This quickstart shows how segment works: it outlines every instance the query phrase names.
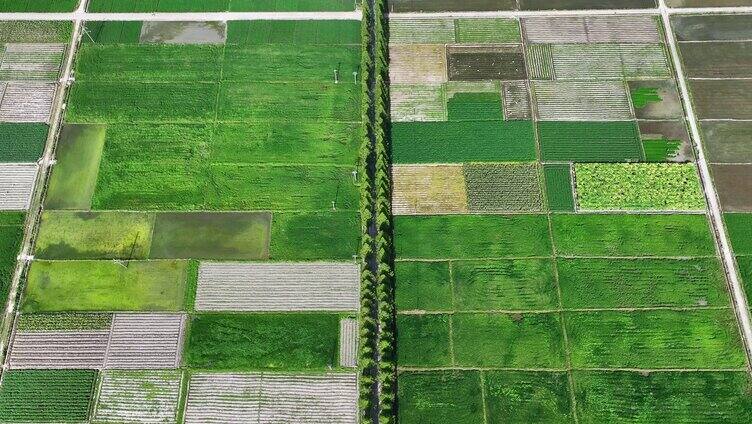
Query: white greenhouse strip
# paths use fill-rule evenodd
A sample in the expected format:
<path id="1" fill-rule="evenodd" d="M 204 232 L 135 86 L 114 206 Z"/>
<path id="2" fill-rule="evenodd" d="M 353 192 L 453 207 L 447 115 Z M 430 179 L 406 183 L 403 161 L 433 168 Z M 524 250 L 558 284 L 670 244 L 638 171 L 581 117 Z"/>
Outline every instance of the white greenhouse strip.
<path id="1" fill-rule="evenodd" d="M 11 82 L 6 85 L 0 106 L 0 122 L 34 123 L 32 122 L 48 123 L 51 115 L 53 101 L 56 89 L 56 85 L 52 83 L 28 82 Z"/>
<path id="2" fill-rule="evenodd" d="M 179 366 L 182 347 L 183 331 L 185 315 L 181 314 L 115 314 L 113 320 L 112 331 L 107 353 L 105 368 L 112 369 L 160 369 L 175 368 Z"/>
<path id="3" fill-rule="evenodd" d="M 633 115 L 625 83 L 618 81 L 589 81 L 585 82 L 575 81 L 533 81 L 532 86 L 535 93 L 540 120 L 555 121 L 580 120 L 587 121 L 632 120 Z"/>
<path id="4" fill-rule="evenodd" d="M 267 374 L 215 374 L 203 373 L 193 375 L 190 383 L 185 416 L 185 424 L 240 423 L 272 424 L 279 423 L 338 424 L 357 424 L 357 378 L 355 374 L 297 375 Z"/>
<path id="5" fill-rule="evenodd" d="M 94 423 L 128 424 L 133 423 L 175 423 L 180 394 L 181 376 L 180 371 L 106 371 L 103 376 L 100 392 L 93 420 Z"/>
<path id="6" fill-rule="evenodd" d="M 340 344 L 339 360 L 342 367 L 357 367 L 358 332 L 359 333 L 358 321 L 350 318 L 340 320 L 340 336 L 339 340 Z"/>
<path id="7" fill-rule="evenodd" d="M 196 298 L 196 310 L 208 311 L 356 311 L 359 305 L 359 267 L 353 263 L 334 263 L 322 262 L 300 263 L 222 263 L 204 262 L 200 265 Z"/>
<path id="8" fill-rule="evenodd" d="M 38 171 L 38 165 L 34 163 L 0 163 L 0 210 L 28 210 Z"/>
<path id="9" fill-rule="evenodd" d="M 60 71 L 66 48 L 65 44 L 6 44 L 2 62 L 0 65 L 0 80 L 44 80 L 53 82 L 57 79 Z"/>
<path id="10" fill-rule="evenodd" d="M 97 330 L 95 331 L 36 332 L 18 332 L 15 336 L 10 354 L 9 363 L 11 368 L 20 369 L 46 369 L 101 368 L 104 362 L 109 332 L 105 330 Z"/>
<path id="11" fill-rule="evenodd" d="M 570 16 L 572 17 L 531 17 L 522 19 L 522 25 L 527 41 L 533 43 L 657 43 L 661 41 L 661 36 L 656 18 L 652 16 L 602 16 L 580 17 Z"/>

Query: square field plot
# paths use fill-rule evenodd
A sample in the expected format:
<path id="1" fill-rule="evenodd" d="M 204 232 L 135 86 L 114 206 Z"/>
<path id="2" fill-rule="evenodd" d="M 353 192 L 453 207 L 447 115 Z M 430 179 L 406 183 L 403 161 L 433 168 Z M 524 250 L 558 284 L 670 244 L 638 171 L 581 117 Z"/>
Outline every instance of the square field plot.
<path id="1" fill-rule="evenodd" d="M 468 206 L 471 212 L 489 213 L 500 212 L 536 212 L 544 209 L 540 182 L 540 171 L 538 166 L 526 164 L 466 164 L 463 168 L 467 186 Z"/>
<path id="2" fill-rule="evenodd" d="M 752 137 L 752 121 L 702 121 L 700 124 L 703 136 L 703 141 L 710 161 L 714 163 L 752 163 L 752 145 L 749 141 Z"/>
<path id="3" fill-rule="evenodd" d="M 144 423 L 173 422 L 176 418 L 180 393 L 181 377 L 181 372 L 177 371 L 107 371 L 103 375 L 98 398 L 94 411 L 93 421 L 99 423 L 123 424 L 128 423 Z"/>
<path id="4" fill-rule="evenodd" d="M 723 209 L 730 212 L 752 212 L 752 165 L 713 165 L 711 168 Z"/>
<path id="5" fill-rule="evenodd" d="M 94 395 L 97 373 L 93 371 L 73 370 L 26 370 L 24 371 L 4 371 L 3 384 L 0 390 L 0 417 L 7 422 L 42 422 L 75 423 L 86 422 L 89 418 L 89 412 Z"/>
<path id="6" fill-rule="evenodd" d="M 181 314 L 114 314 L 113 322 L 105 364 L 105 368 L 122 369 L 172 369 L 180 366 L 183 343 L 183 335 L 186 317 Z"/>
<path id="7" fill-rule="evenodd" d="M 204 372 L 193 375 L 190 382 L 184 422 L 191 424 L 220 423 L 239 423 L 306 422 L 315 423 L 348 424 L 356 422 L 358 415 L 357 399 L 358 399 L 357 379 L 355 374 L 325 374 L 317 375 L 295 374 L 240 374 L 213 374 Z"/>
<path id="8" fill-rule="evenodd" d="M 390 47 L 390 65 L 389 70 L 391 83 L 396 84 L 433 84 L 446 82 L 448 80 L 447 71 L 447 62 L 446 49 L 444 45 L 406 45 L 392 44 Z"/>
<path id="9" fill-rule="evenodd" d="M 466 183 L 462 165 L 417 166 L 413 165 L 402 165 L 393 167 L 394 192 L 393 197 L 393 208 L 396 215 L 468 213 L 468 199 Z"/>
<path id="10" fill-rule="evenodd" d="M 34 123 L 0 123 L 0 164 L 5 163 L 22 163 L 35 162 L 41 157 L 47 140 L 48 126 L 44 124 Z"/>
<path id="11" fill-rule="evenodd" d="M 31 199 L 38 172 L 38 167 L 36 163 L 0 163 L 0 210 L 28 210 Z"/>

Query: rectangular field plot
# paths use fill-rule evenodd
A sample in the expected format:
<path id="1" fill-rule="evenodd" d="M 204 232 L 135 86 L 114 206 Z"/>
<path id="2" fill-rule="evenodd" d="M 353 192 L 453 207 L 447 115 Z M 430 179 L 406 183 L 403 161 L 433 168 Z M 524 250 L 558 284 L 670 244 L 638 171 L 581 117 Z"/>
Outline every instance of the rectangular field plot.
<path id="1" fill-rule="evenodd" d="M 752 214 L 736 213 L 726 213 L 724 216 L 730 239 L 733 247 L 736 254 L 741 255 L 752 255 Z"/>
<path id="2" fill-rule="evenodd" d="M 109 328 L 98 330 L 59 331 L 17 331 L 14 337 L 8 362 L 10 367 L 16 369 L 39 369 L 48 368 L 65 369 L 88 368 L 100 369 L 104 364 L 110 332 Z"/>
<path id="3" fill-rule="evenodd" d="M 24 224 L 25 214 L 18 212 L 0 212 L 0 296 L 7 299 L 13 275 L 16 267 L 17 257 L 21 248 L 22 239 L 24 234 Z"/>
<path id="4" fill-rule="evenodd" d="M 703 368 L 720 369 L 737 368 L 742 369 L 746 366 L 745 357 L 734 315 L 730 309 L 715 310 L 627 312 L 599 312 L 565 313 L 565 321 L 570 344 L 573 367 L 669 369 L 684 368 L 698 369 Z"/>
<path id="5" fill-rule="evenodd" d="M 301 422 L 321 424 L 349 424 L 357 422 L 358 413 L 357 402 L 358 395 L 356 374 L 328 374 L 316 375 L 294 374 L 221 374 L 199 373 L 191 377 L 185 416 L 185 423 L 246 423 L 267 424 L 283 422 Z"/>
<path id="6" fill-rule="evenodd" d="M 658 43 L 662 41 L 657 18 L 652 16 L 595 16 L 591 17 L 535 17 L 522 19 L 523 31 L 528 42 L 534 43 Z"/>
<path id="7" fill-rule="evenodd" d="M 275 260 L 351 260 L 358 247 L 358 231 L 360 223 L 358 215 L 348 211 L 339 211 L 323 213 L 274 213 L 270 245 L 270 259 Z"/>
<path id="8" fill-rule="evenodd" d="M 423 19 L 401 18 L 395 17 L 390 20 L 390 43 L 395 44 L 446 44 L 455 42 L 455 20 L 451 19 Z"/>
<path id="9" fill-rule="evenodd" d="M 672 15 L 671 20 L 678 41 L 742 41 L 752 39 L 752 16 L 748 14 L 721 14 L 717 15 Z"/>
<path id="10" fill-rule="evenodd" d="M 12 163 L 35 162 L 41 157 L 46 143 L 49 128 L 46 124 L 32 123 L 0 123 L 0 163 Z"/>
<path id="11" fill-rule="evenodd" d="M 414 368 L 444 366 L 476 367 L 539 368 L 560 368 L 564 366 L 564 350 L 559 316 L 552 314 L 459 313 L 452 315 L 399 315 L 397 320 L 400 331 L 398 335 L 398 353 L 401 366 Z"/>
<path id="12" fill-rule="evenodd" d="M 752 163 L 752 145 L 748 141 L 752 135 L 752 121 L 703 121 L 700 123 L 703 141 L 709 160 L 713 163 Z"/>
<path id="13" fill-rule="evenodd" d="M 715 256 L 715 247 L 706 216 L 697 214 L 687 215 L 599 215 L 577 214 L 579 215 L 552 215 L 553 237 L 558 253 L 563 256 L 672 256 L 676 257 Z"/>
<path id="14" fill-rule="evenodd" d="M 194 368 L 225 370 L 321 370 L 337 367 L 339 346 L 338 342 L 340 317 L 335 314 L 308 313 L 302 314 L 213 314 L 192 315 L 185 351 L 185 365 Z"/>
<path id="15" fill-rule="evenodd" d="M 433 84 L 448 82 L 446 48 L 442 45 L 408 45 L 392 44 L 390 47 L 390 65 L 389 70 L 391 83 L 396 84 Z"/>
<path id="16" fill-rule="evenodd" d="M 181 380 L 181 373 L 177 371 L 107 371 L 103 375 L 98 397 L 93 416 L 93 422 L 118 424 L 133 423 L 153 423 L 174 422 L 177 413 Z"/>
<path id="17" fill-rule="evenodd" d="M 5 43 L 68 43 L 71 38 L 73 25 L 71 21 L 4 21 L 0 26 L 0 42 Z M 3 0 L 7 2 L 18 4 L 15 0 Z"/>
<path id="18" fill-rule="evenodd" d="M 394 162 L 400 164 L 429 163 L 494 162 L 530 161 L 535 159 L 535 130 L 532 121 L 500 121 L 462 121 L 440 122 L 397 122 L 393 124 L 392 133 Z"/>
<path id="19" fill-rule="evenodd" d="M 572 422 L 573 416 L 572 403 L 569 390 L 569 385 L 566 373 L 551 372 L 496 371 L 483 372 L 483 379 L 488 422 L 544 422 L 548 423 L 561 422 Z"/>
<path id="20" fill-rule="evenodd" d="M 719 80 L 690 80 L 689 84 L 696 110 L 699 119 L 709 119 L 752 120 L 752 79 L 723 79 Z"/>
<path id="21" fill-rule="evenodd" d="M 38 167 L 36 163 L 0 163 L 0 210 L 28 210 L 37 176 L 38 171 Z"/>
<path id="22" fill-rule="evenodd" d="M 11 82 L 7 83 L 1 83 L 3 95 L 0 105 L 0 122 L 35 122 L 48 123 L 52 110 L 52 105 L 56 90 L 55 84 L 39 82 Z"/>
<path id="23" fill-rule="evenodd" d="M 538 114 L 540 120 L 547 121 L 608 121 L 631 120 L 633 116 L 625 84 L 621 82 L 611 82 L 605 81 L 597 82 L 553 81 L 532 81 L 532 87 L 537 99 Z"/>
<path id="24" fill-rule="evenodd" d="M 357 366 L 358 339 L 359 335 L 359 325 L 357 320 L 349 318 L 340 320 L 340 347 L 339 354 L 340 366 L 353 368 Z"/>
<path id="25" fill-rule="evenodd" d="M 690 78 L 744 78 L 752 76 L 752 42 L 704 42 L 700 43 L 681 43 L 680 48 L 686 76 Z"/>
<path id="26" fill-rule="evenodd" d="M 501 47 L 487 46 L 448 46 L 447 52 L 448 80 L 453 81 L 476 81 L 499 80 L 524 80 L 527 76 L 524 58 L 521 46 L 505 46 Z"/>
<path id="27" fill-rule="evenodd" d="M 566 44 L 552 46 L 552 62 L 557 80 L 613 79 L 634 78 L 667 78 L 672 76 L 666 51 L 662 44 Z"/>
<path id="28" fill-rule="evenodd" d="M 644 157 L 639 133 L 636 123 L 628 121 L 598 122 L 579 121 L 575 122 L 549 121 L 538 122 L 539 137 L 541 148 L 541 156 L 544 161 L 610 162 L 641 161 Z"/>
<path id="29" fill-rule="evenodd" d="M 431 12 L 454 11 L 482 11 L 505 10 L 512 10 L 516 9 L 516 4 L 514 0 L 467 0 L 463 1 L 449 0 L 395 0 L 390 3 L 390 10 L 394 12 Z"/>
<path id="30" fill-rule="evenodd" d="M 742 212 L 752 212 L 752 165 L 713 165 L 711 169 L 717 186 L 718 195 L 725 211 Z"/>
<path id="31" fill-rule="evenodd" d="M 696 167 L 692 164 L 578 164 L 574 166 L 578 208 L 584 210 L 635 210 L 639 211 L 660 210 L 700 211 L 705 210 L 705 202 Z"/>
<path id="32" fill-rule="evenodd" d="M 560 10 L 593 9 L 647 9 L 656 7 L 656 0 L 518 0 L 522 10 L 549 10 L 553 9 Z"/>
<path id="33" fill-rule="evenodd" d="M 27 281 L 21 311 L 26 312 L 84 311 L 137 311 L 141 310 L 162 311 L 178 311 L 184 309 L 187 272 L 187 261 L 132 261 L 124 263 L 118 263 L 111 261 L 34 261 L 30 270 Z"/>
<path id="34" fill-rule="evenodd" d="M 0 0 L 0 12 L 70 12 L 74 11 L 80 0 Z"/>
<path id="35" fill-rule="evenodd" d="M 225 11 L 242 12 L 292 12 L 297 11 L 301 12 L 324 11 L 352 11 L 354 4 L 348 0 L 321 0 L 311 1 L 285 0 L 273 2 L 262 2 L 247 0 L 206 0 L 202 1 L 188 0 L 174 0 L 168 1 L 150 0 L 135 2 L 123 2 L 112 0 L 93 0 L 89 3 L 88 11 L 96 13 L 175 12 L 221 12 Z"/>
<path id="36" fill-rule="evenodd" d="M 482 391 L 479 371 L 431 371 L 429 372 L 400 372 L 398 380 L 400 415 L 400 422 L 404 424 L 418 424 L 430 422 L 440 424 L 476 424 L 484 421 L 482 397 L 478 394 Z"/>
<path id="37" fill-rule="evenodd" d="M 543 210 L 542 190 L 540 184 L 540 171 L 538 165 L 520 164 L 465 164 L 463 168 L 467 189 L 468 207 L 471 212 L 487 213 L 512 212 L 537 212 Z"/>
<path id="38" fill-rule="evenodd" d="M 595 372 L 575 371 L 577 408 L 580 422 L 587 423 L 607 422 L 611 423 L 706 422 L 717 422 L 741 424 L 749 422 L 752 417 L 752 406 L 749 395 L 749 376 L 744 372 L 667 372 L 641 373 L 617 371 L 609 372 Z"/>
<path id="39" fill-rule="evenodd" d="M 395 265 L 396 286 L 395 295 L 395 305 L 398 311 L 421 311 L 440 310 L 446 311 L 454 309 L 452 299 L 453 293 L 449 271 L 449 262 L 430 261 L 426 262 L 408 261 L 398 261 Z"/>
<path id="40" fill-rule="evenodd" d="M 447 120 L 447 113 L 444 95 L 444 90 L 443 85 L 437 84 L 431 85 L 393 85 L 390 87 L 391 105 L 391 114 L 393 122 L 408 122 L 417 121 L 421 122 L 430 121 L 443 121 Z"/>
<path id="41" fill-rule="evenodd" d="M 41 422 L 74 423 L 87 422 L 94 394 L 97 375 L 96 371 L 72 370 L 25 370 L 21 371 L 5 371 L 3 377 L 3 384 L 0 388 L 0 416 L 3 422 Z"/>
<path id="42" fill-rule="evenodd" d="M 398 215 L 415 215 L 461 213 L 468 213 L 468 196 L 463 166 L 456 165 L 421 166 L 409 165 L 400 165 L 392 168 L 394 185 L 393 200 L 393 214 Z"/>
<path id="43" fill-rule="evenodd" d="M 419 259 L 457 259 L 496 258 L 514 256 L 549 256 L 551 252 L 551 242 L 548 236 L 548 223 L 546 217 L 541 215 L 462 215 L 452 216 L 395 217 L 395 245 L 397 257 L 404 259 L 412 258 Z"/>
<path id="44" fill-rule="evenodd" d="M 574 211 L 574 205 L 573 182 L 572 178 L 571 165 L 567 164 L 548 164 L 543 167 L 548 206 L 551 211 Z"/>
<path id="45" fill-rule="evenodd" d="M 58 77 L 66 48 L 64 44 L 5 44 L 2 56 L 2 64 L 0 64 L 0 79 L 21 81 L 26 80 L 38 80 L 55 81 Z"/>
<path id="46" fill-rule="evenodd" d="M 115 314 L 107 350 L 105 368 L 124 369 L 155 369 L 176 368 L 180 366 L 183 337 L 183 333 L 186 317 L 181 314 Z"/>
<path id="47" fill-rule="evenodd" d="M 200 265 L 196 298 L 196 309 L 204 311 L 355 311 L 359 308 L 359 267 L 354 263 L 276 263 L 264 264 L 220 263 L 204 262 Z"/>
<path id="48" fill-rule="evenodd" d="M 677 260 L 666 259 L 558 259 L 557 266 L 563 308 L 618 308 L 641 307 L 702 307 L 706 306 L 717 307 L 729 306 L 729 298 L 725 285 L 725 276 L 717 258 L 708 258 Z"/>

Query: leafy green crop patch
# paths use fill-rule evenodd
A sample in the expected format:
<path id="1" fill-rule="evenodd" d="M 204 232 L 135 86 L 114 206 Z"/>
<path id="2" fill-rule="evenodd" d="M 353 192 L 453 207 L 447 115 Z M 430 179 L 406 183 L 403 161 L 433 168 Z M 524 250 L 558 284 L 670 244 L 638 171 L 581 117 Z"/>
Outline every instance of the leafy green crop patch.
<path id="1" fill-rule="evenodd" d="M 36 162 L 42 155 L 47 138 L 49 128 L 46 124 L 34 123 L 0 123 L 0 162 Z"/>
<path id="2" fill-rule="evenodd" d="M 424 262 L 400 261 L 395 264 L 396 285 L 395 302 L 398 311 L 415 310 L 440 310 L 447 311 L 453 309 L 452 290 L 450 279 L 450 264 L 446 262 Z"/>
<path id="3" fill-rule="evenodd" d="M 110 329 L 112 322 L 112 315 L 103 313 L 48 313 L 26 314 L 21 314 L 17 322 L 17 330 L 29 332 L 34 331 L 44 332 L 57 331 L 106 330 Z"/>
<path id="4" fill-rule="evenodd" d="M 484 372 L 485 398 L 488 422 L 497 423 L 515 422 L 524 423 L 550 423 L 571 422 L 573 418 L 572 403 L 569 389 L 569 385 L 566 373 L 556 372 L 496 371 Z"/>
<path id="5" fill-rule="evenodd" d="M 638 423 L 679 422 L 701 422 L 748 423 L 751 417 L 752 401 L 749 395 L 750 381 L 747 372 L 665 372 L 643 373 L 618 371 L 608 372 L 595 372 L 575 371 L 577 409 L 581 422 Z"/>
<path id="6" fill-rule="evenodd" d="M 579 209 L 587 210 L 705 210 L 705 202 L 695 164 L 577 164 L 575 168 L 576 190 Z"/>
<path id="7" fill-rule="evenodd" d="M 635 122 L 631 121 L 601 122 L 580 122 L 544 121 L 538 123 L 542 160 L 547 161 L 607 162 L 643 161 L 639 131 Z"/>
<path id="8" fill-rule="evenodd" d="M 736 213 L 726 213 L 724 216 L 733 248 L 737 255 L 747 255 L 752 254 L 752 214 Z"/>
<path id="9" fill-rule="evenodd" d="M 81 40 L 81 44 L 93 44 L 97 43 L 108 44 L 118 43 L 119 44 L 138 44 L 140 41 L 140 36 L 143 24 L 141 21 L 87 21 L 85 24 L 85 33 Z M 80 54 L 85 56 L 88 47 L 81 46 Z"/>
<path id="10" fill-rule="evenodd" d="M 524 161 L 536 160 L 535 149 L 534 128 L 531 121 L 500 121 L 409 122 L 396 122 L 392 124 L 393 156 L 394 163 L 446 163 Z"/>
<path id="11" fill-rule="evenodd" d="M 672 369 L 678 368 L 711 369 L 745 368 L 746 361 L 734 315 L 731 309 L 682 311 L 661 310 L 637 312 L 593 312 L 565 313 L 565 320 L 571 351 L 573 367 Z"/>
<path id="12" fill-rule="evenodd" d="M 715 247 L 706 216 L 697 214 L 687 215 L 678 214 L 668 215 L 636 215 L 565 214 L 552 216 L 552 226 L 555 245 L 560 255 L 573 256 L 715 256 Z"/>
<path id="13" fill-rule="evenodd" d="M 729 301 L 724 273 L 717 258 L 706 258 L 674 260 L 670 259 L 590 259 L 559 259 L 557 266 L 563 306 L 567 308 L 607 308 L 658 307 L 729 306 Z"/>
<path id="14" fill-rule="evenodd" d="M 543 169 L 548 206 L 551 211 L 562 212 L 569 212 L 574 211 L 574 197 L 572 183 L 571 166 L 568 164 L 545 164 Z"/>
<path id="15" fill-rule="evenodd" d="M 559 307 L 552 261 L 547 259 L 516 259 L 514 260 L 477 261 L 460 261 L 451 263 L 456 310 L 463 311 L 498 310 L 550 310 Z"/>
<path id="16" fill-rule="evenodd" d="M 450 325 L 451 316 L 444 314 L 429 314 L 427 315 L 398 315 L 397 324 L 399 331 L 397 337 L 397 343 L 399 366 L 404 367 L 430 367 L 449 366 L 453 365 L 450 349 Z"/>
<path id="17" fill-rule="evenodd" d="M 514 256 L 549 256 L 551 252 L 551 243 L 548 233 L 548 224 L 545 215 L 460 215 L 456 216 L 395 216 L 395 246 L 398 258 L 433 259 L 449 258 L 453 259 L 496 258 Z"/>
<path id="18" fill-rule="evenodd" d="M 0 24 L 0 43 L 68 43 L 72 35 L 73 23 L 70 21 L 5 21 Z M 19 0 L 4 0 L 0 2 L 0 6 L 8 7 L 9 3 L 13 7 L 19 7 Z M 49 4 L 53 3 L 53 0 L 41 0 Z M 30 0 L 20 0 L 23 3 Z M 61 3 L 58 0 L 54 0 L 55 3 Z"/>
<path id="19" fill-rule="evenodd" d="M 564 349 L 561 322 L 558 314 L 471 314 L 461 313 L 452 316 L 453 340 L 455 364 L 459 366 L 470 367 L 537 368 L 545 368 L 558 369 L 564 367 Z"/>
<path id="20" fill-rule="evenodd" d="M 470 212 L 540 212 L 543 208 L 542 190 L 540 184 L 539 167 L 534 164 L 465 164 L 463 168 L 467 189 L 468 205 Z"/>
<path id="21" fill-rule="evenodd" d="M 645 107 L 651 103 L 658 103 L 663 100 L 658 91 L 658 88 L 644 87 L 640 87 L 635 89 L 631 90 L 631 96 L 633 104 L 635 108 L 640 109 Z"/>
<path id="22" fill-rule="evenodd" d="M 500 93 L 466 93 L 455 93 L 447 102 L 447 111 L 449 121 L 467 121 L 490 120 L 501 120 L 503 117 L 503 112 L 502 101 Z"/>
<path id="23" fill-rule="evenodd" d="M 5 371 L 3 384 L 0 390 L 0 417 L 7 422 L 54 422 L 71 423 L 88 421 L 90 407 L 94 394 L 94 388 L 98 372 L 89 370 L 24 370 L 22 371 Z"/>
<path id="24" fill-rule="evenodd" d="M 483 404 L 480 394 L 481 388 L 480 375 L 478 371 L 432 371 L 430 372 L 403 372 L 399 374 L 398 382 L 400 413 L 400 422 L 404 424 L 420 424 L 424 423 L 447 424 L 475 424 L 483 422 Z"/>
<path id="25" fill-rule="evenodd" d="M 184 309 L 187 261 L 133 261 L 122 263 L 110 261 L 35 261 L 30 269 L 22 306 L 22 312 L 83 311 L 178 311 Z"/>
<path id="26" fill-rule="evenodd" d="M 184 363 L 193 368 L 220 370 L 305 370 L 318 369 L 323 370 L 338 366 L 339 315 L 333 314 L 201 314 L 192 317 L 186 342 Z"/>
<path id="27" fill-rule="evenodd" d="M 643 139 L 643 148 L 645 152 L 645 159 L 649 162 L 666 162 L 675 157 L 684 143 L 680 140 L 658 139 Z"/>

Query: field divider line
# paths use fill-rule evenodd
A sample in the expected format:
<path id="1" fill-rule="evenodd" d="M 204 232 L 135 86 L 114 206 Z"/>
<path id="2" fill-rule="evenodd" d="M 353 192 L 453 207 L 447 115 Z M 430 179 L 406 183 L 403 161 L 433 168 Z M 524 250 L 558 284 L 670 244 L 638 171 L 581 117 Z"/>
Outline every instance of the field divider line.
<path id="1" fill-rule="evenodd" d="M 655 307 L 590 308 L 559 308 L 539 310 L 464 310 L 460 311 L 456 310 L 433 310 L 429 311 L 419 310 L 405 310 L 397 312 L 400 315 L 450 315 L 473 314 L 543 314 L 566 313 L 587 313 L 610 312 L 645 312 L 662 311 L 685 312 L 722 310 L 731 309 L 731 306 L 695 306 L 679 307 L 669 306 L 663 307 L 657 306 Z"/>
<path id="2" fill-rule="evenodd" d="M 592 259 L 615 260 L 682 260 L 705 259 L 718 259 L 718 254 L 712 255 L 680 256 L 611 256 L 589 255 L 559 255 L 555 257 L 553 255 L 549 256 L 504 256 L 490 257 L 468 258 L 439 258 L 435 259 L 417 258 L 406 258 L 398 259 L 397 262 L 423 262 L 427 263 L 446 262 L 475 262 L 492 261 L 515 260 L 570 259 Z"/>
<path id="3" fill-rule="evenodd" d="M 573 367 L 571 371 L 580 372 L 625 372 L 648 373 L 667 373 L 669 372 L 680 373 L 748 373 L 747 368 L 650 368 L 616 367 L 609 368 L 599 367 Z M 412 373 L 421 372 L 467 371 L 483 371 L 487 372 L 491 371 L 510 372 L 536 372 L 559 373 L 566 373 L 567 369 L 557 368 L 514 367 L 479 367 L 475 366 L 467 367 L 458 366 L 456 367 L 398 367 L 399 373 L 406 372 Z"/>
<path id="4" fill-rule="evenodd" d="M 71 38 L 62 69 L 56 82 L 58 86 L 56 90 L 49 122 L 49 128 L 43 154 L 39 162 L 39 167 L 24 226 L 24 236 L 20 252 L 23 257 L 28 257 L 33 251 L 34 244 L 41 219 L 42 208 L 56 146 L 61 128 L 68 85 L 70 81 L 83 26 L 83 21 L 76 19 L 73 23 Z M 0 336 L 0 361 L 3 365 L 3 371 L 7 366 L 10 339 L 15 333 L 18 312 L 15 307 L 21 302 L 22 294 L 20 290 L 22 278 L 28 270 L 30 262 L 18 260 L 14 271 L 5 305 L 6 309 L 1 321 Z"/>
<path id="5" fill-rule="evenodd" d="M 443 12 L 389 12 L 390 18 L 507 18 L 511 19 L 518 18 L 543 17 L 578 17 L 601 16 L 625 16 L 658 15 L 662 12 L 657 8 L 643 8 L 641 9 L 592 9 L 570 10 L 515 10 L 493 11 L 465 11 Z M 710 15 L 721 14 L 752 13 L 752 7 L 744 6 L 731 6 L 727 7 L 712 7 L 666 8 L 669 14 L 683 15 L 688 14 L 699 14 Z"/>
<path id="6" fill-rule="evenodd" d="M 479 377 L 481 394 L 482 407 L 483 415 L 483 420 L 484 424 L 488 424 L 488 408 L 486 398 L 485 378 L 484 371 L 480 369 L 479 373 Z"/>
<path id="7" fill-rule="evenodd" d="M 702 186 L 708 205 L 708 210 L 717 248 L 722 257 L 733 304 L 739 324 L 740 334 L 745 348 L 748 370 L 752 373 L 752 325 L 749 307 L 739 276 L 736 260 L 731 247 L 729 239 L 723 219 L 723 214 L 718 196 L 706 157 L 699 128 L 699 121 L 695 113 L 674 31 L 671 25 L 670 16 L 665 0 L 659 0 L 659 7 L 666 35 L 678 82 L 686 117 L 690 127 L 694 150 L 697 158 L 696 162 L 700 173 Z M 751 6 L 748 10 L 752 12 Z"/>

